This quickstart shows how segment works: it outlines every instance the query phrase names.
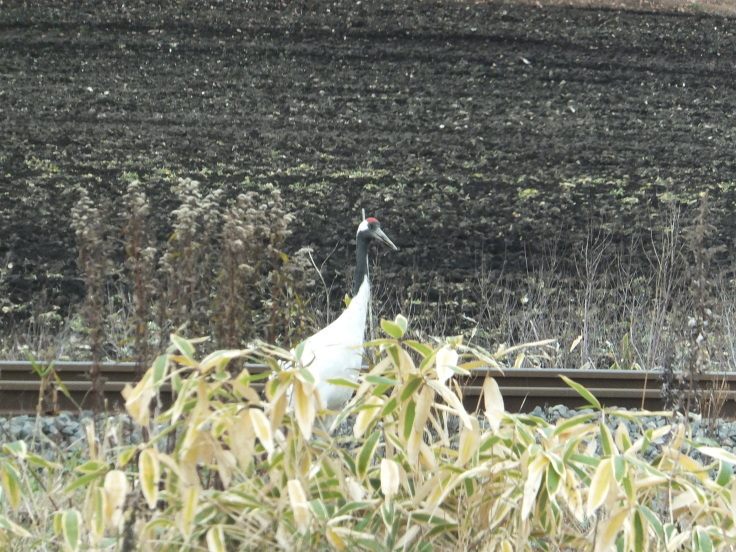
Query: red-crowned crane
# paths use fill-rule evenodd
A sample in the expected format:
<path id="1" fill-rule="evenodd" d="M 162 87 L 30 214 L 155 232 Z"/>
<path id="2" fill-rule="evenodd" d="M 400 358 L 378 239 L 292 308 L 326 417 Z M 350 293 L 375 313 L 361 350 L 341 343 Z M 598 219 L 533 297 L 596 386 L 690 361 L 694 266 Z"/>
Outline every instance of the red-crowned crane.
<path id="1" fill-rule="evenodd" d="M 398 249 L 382 230 L 377 219 L 370 217 L 362 221 L 358 228 L 356 238 L 356 265 L 351 300 L 348 306 L 335 321 L 307 339 L 302 343 L 301 361 L 314 377 L 322 408 L 333 411 L 341 411 L 354 392 L 348 387 L 331 384 L 325 381 L 331 379 L 343 379 L 357 383 L 363 357 L 362 346 L 365 340 L 365 330 L 371 295 L 370 287 L 368 253 L 371 240 L 377 240 L 396 250 Z"/>

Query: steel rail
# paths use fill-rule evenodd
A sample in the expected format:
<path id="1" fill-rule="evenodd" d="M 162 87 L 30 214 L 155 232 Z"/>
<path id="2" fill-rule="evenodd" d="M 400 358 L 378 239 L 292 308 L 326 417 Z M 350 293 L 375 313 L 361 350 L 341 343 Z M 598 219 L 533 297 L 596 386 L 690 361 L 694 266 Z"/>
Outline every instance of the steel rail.
<path id="1" fill-rule="evenodd" d="M 635 408 L 656 411 L 664 409 L 661 390 L 661 372 L 617 370 L 589 370 L 507 369 L 502 373 L 497 370 L 475 369 L 471 376 L 458 378 L 465 406 L 471 411 L 483 406 L 482 389 L 486 375 L 494 377 L 504 398 L 505 408 L 510 412 L 529 412 L 536 406 L 553 406 L 561 403 L 571 408 L 584 406 L 587 402 L 559 376 L 564 375 L 584 386 L 606 407 Z M 71 396 L 71 400 L 60 391 L 55 378 L 48 378 L 46 388 L 41 390 L 42 380 L 30 361 L 0 361 L 0 415 L 36 413 L 40 396 L 44 399 L 39 411 L 46 413 L 53 409 L 74 411 L 91 407 L 91 362 L 60 361 L 53 364 L 55 374 Z M 104 394 L 104 407 L 109 411 L 124 410 L 124 401 L 120 393 L 127 384 L 134 385 L 137 380 L 136 364 L 132 362 L 105 362 L 100 365 L 101 388 Z M 720 405 L 720 416 L 736 417 L 736 373 L 715 372 L 698 375 L 698 383 L 712 401 Z M 266 366 L 249 364 L 252 373 L 264 373 Z M 171 399 L 168 386 L 161 397 L 165 403 Z M 49 364 L 35 363 L 35 367 L 45 367 Z M 254 385 L 260 390 L 262 382 Z"/>

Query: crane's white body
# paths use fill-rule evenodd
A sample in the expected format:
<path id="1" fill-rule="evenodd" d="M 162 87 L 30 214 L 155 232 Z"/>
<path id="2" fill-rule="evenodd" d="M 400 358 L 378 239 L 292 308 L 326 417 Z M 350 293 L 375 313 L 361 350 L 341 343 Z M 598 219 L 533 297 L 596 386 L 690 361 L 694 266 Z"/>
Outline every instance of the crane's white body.
<path id="1" fill-rule="evenodd" d="M 378 221 L 373 218 L 367 218 L 359 225 L 356 237 L 356 267 L 352 293 L 353 297 L 349 305 L 335 321 L 303 342 L 300 359 L 302 365 L 313 375 L 315 382 L 315 391 L 314 395 L 318 408 L 334 411 L 339 411 L 346 405 L 354 391 L 349 387 L 330 383 L 326 380 L 342 379 L 357 383 L 363 358 L 363 344 L 365 340 L 365 330 L 371 296 L 368 265 L 368 256 L 369 242 L 375 239 L 381 241 L 393 249 L 398 249 L 383 232 Z M 291 394 L 288 401 L 291 405 Z"/>
<path id="2" fill-rule="evenodd" d="M 363 344 L 365 340 L 365 328 L 370 298 L 370 286 L 368 277 L 366 276 L 357 293 L 352 299 L 349 305 L 335 321 L 306 340 L 303 347 L 301 358 L 302 365 L 306 367 L 315 378 L 316 388 L 322 408 L 335 411 L 342 409 L 349 400 L 354 391 L 348 387 L 332 384 L 325 381 L 331 379 L 343 379 L 357 383 L 363 357 Z"/>

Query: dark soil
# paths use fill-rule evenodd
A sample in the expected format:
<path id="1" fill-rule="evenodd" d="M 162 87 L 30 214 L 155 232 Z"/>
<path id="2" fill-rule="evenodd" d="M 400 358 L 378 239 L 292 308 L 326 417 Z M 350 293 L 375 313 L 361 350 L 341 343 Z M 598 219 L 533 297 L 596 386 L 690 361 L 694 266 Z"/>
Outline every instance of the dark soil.
<path id="1" fill-rule="evenodd" d="M 396 287 L 417 286 L 430 298 L 466 302 L 470 316 L 479 274 L 520 273 L 553 250 L 563 258 L 578 249 L 587 235 L 603 228 L 622 243 L 642 243 L 642 263 L 651 234 L 667 226 L 671 204 L 680 204 L 688 215 L 700 191 L 710 190 L 718 242 L 730 245 L 734 234 L 736 106 L 736 20 L 714 15 L 405 0 L 242 2 L 204 0 L 101 2 L 95 0 L 6 2 L 0 5 L 0 133 L 0 258 L 5 266 L 0 287 L 6 320 L 29 312 L 39 300 L 64 310 L 82 295 L 69 212 L 82 185 L 101 201 L 109 201 L 111 218 L 121 217 L 117 204 L 130 178 L 139 177 L 160 210 L 157 215 L 164 237 L 177 177 L 193 177 L 207 188 L 223 187 L 231 197 L 242 190 L 279 186 L 297 216 L 288 250 L 312 244 L 318 263 L 327 258 L 324 275 L 342 294 L 342 274 L 351 261 L 352 237 L 362 209 L 378 218 L 402 251 L 380 258 L 382 275 Z"/>

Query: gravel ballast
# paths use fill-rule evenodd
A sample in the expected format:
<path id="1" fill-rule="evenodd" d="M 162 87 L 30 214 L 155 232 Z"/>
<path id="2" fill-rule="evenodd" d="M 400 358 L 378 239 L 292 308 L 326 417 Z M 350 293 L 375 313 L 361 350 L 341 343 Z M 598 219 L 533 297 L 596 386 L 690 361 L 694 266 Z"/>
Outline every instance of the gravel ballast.
<path id="1" fill-rule="evenodd" d="M 83 411 L 79 413 L 63 412 L 55 416 L 41 416 L 23 415 L 7 418 L 0 418 L 0 441 L 6 443 L 21 440 L 26 441 L 30 449 L 39 452 L 50 449 L 77 451 L 88 448 L 86 430 L 86 426 L 94 421 L 95 433 L 98 439 L 104 439 L 112 446 L 136 443 L 142 440 L 142 432 L 126 414 L 105 415 L 99 414 L 95 416 L 91 411 Z M 717 445 L 730 452 L 736 453 L 736 422 L 722 419 L 712 420 L 702 420 L 695 418 L 690 421 L 690 437 L 697 444 Z M 624 423 L 633 441 L 641 435 L 639 423 L 644 430 L 657 428 L 679 420 L 662 416 L 645 416 L 632 420 L 618 416 L 606 415 L 606 424 L 614 432 L 620 423 Z M 529 414 L 554 424 L 560 419 L 566 419 L 582 414 L 596 412 L 591 409 L 571 409 L 563 405 L 557 405 L 545 409 L 537 407 Z M 339 435 L 352 434 L 349 419 L 335 432 Z M 656 456 L 658 441 L 649 453 Z M 454 425 L 451 421 L 448 425 L 451 432 Z M 665 436 L 662 441 L 667 442 L 669 438 Z"/>

